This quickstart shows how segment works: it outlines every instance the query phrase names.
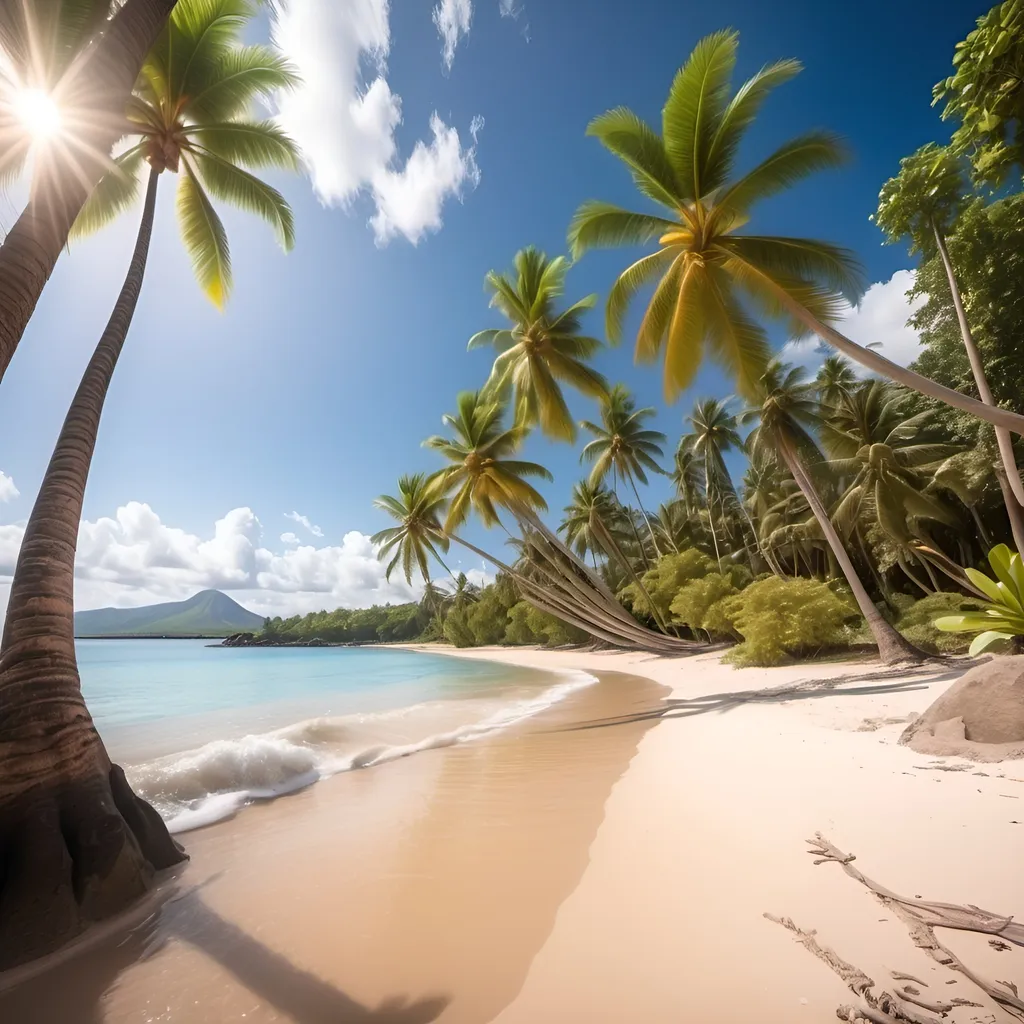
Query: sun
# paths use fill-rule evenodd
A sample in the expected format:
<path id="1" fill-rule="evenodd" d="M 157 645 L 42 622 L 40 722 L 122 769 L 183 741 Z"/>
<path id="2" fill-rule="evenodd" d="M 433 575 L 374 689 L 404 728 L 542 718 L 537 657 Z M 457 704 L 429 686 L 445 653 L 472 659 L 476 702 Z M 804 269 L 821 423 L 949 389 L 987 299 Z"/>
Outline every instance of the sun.
<path id="1" fill-rule="evenodd" d="M 16 116 L 35 139 L 41 141 L 52 138 L 60 132 L 62 125 L 62 117 L 57 105 L 49 94 L 39 88 L 22 88 L 14 95 L 12 107 Z"/>

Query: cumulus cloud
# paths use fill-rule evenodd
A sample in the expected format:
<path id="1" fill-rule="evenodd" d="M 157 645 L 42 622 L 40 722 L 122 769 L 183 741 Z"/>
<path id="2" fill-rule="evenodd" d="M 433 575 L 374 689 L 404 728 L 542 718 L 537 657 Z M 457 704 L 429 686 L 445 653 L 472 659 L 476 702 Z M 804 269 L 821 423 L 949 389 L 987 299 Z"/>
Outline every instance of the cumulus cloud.
<path id="1" fill-rule="evenodd" d="M 19 491 L 11 477 L 0 471 L 0 503 L 5 503 L 17 499 L 20 495 Z"/>
<path id="2" fill-rule="evenodd" d="M 442 58 L 446 68 L 450 70 L 454 61 L 455 51 L 461 36 L 468 35 L 472 16 L 472 0 L 440 0 L 433 12 L 432 17 L 442 41 Z"/>
<path id="3" fill-rule="evenodd" d="M 899 270 L 887 281 L 874 283 L 867 290 L 859 306 L 851 306 L 843 318 L 836 324 L 837 329 L 862 346 L 870 345 L 878 352 L 899 365 L 906 366 L 918 357 L 921 347 L 918 332 L 908 325 L 908 321 L 924 302 L 924 296 L 911 301 L 906 294 L 914 284 L 914 273 L 910 270 Z M 780 355 L 786 361 L 800 364 L 814 370 L 832 350 L 813 337 L 787 343 Z"/>
<path id="4" fill-rule="evenodd" d="M 318 526 L 313 524 L 307 516 L 301 514 L 296 511 L 284 514 L 285 518 L 289 519 L 302 526 L 307 531 L 315 537 L 320 538 L 324 536 L 322 529 Z"/>
<path id="5" fill-rule="evenodd" d="M 336 607 L 365 607 L 375 603 L 396 603 L 415 599 L 422 588 L 409 585 L 397 574 L 389 584 L 369 537 L 355 530 L 346 534 L 339 545 L 302 545 L 295 534 L 286 534 L 285 551 L 276 552 L 263 545 L 263 527 L 251 508 L 233 509 L 215 523 L 208 536 L 200 536 L 164 523 L 147 503 L 131 502 L 117 509 L 115 515 L 81 523 L 76 568 L 76 600 L 78 607 L 131 606 L 184 599 L 204 588 L 228 591 L 235 599 L 260 614 L 285 615 Z M 0 526 L 0 611 L 6 604 L 10 583 L 24 531 L 24 524 Z"/>
<path id="6" fill-rule="evenodd" d="M 451 197 L 461 198 L 465 189 L 480 182 L 474 144 L 465 148 L 456 128 L 446 125 L 435 111 L 430 120 L 431 141 L 418 141 L 404 164 L 399 160 L 395 132 L 401 121 L 401 97 L 392 92 L 387 80 L 387 60 L 390 48 L 389 0 L 277 0 L 271 16 L 274 45 L 295 65 L 303 84 L 277 98 L 279 120 L 302 149 L 317 197 L 324 205 L 348 207 L 360 193 L 368 193 L 377 209 L 370 222 L 379 246 L 401 233 L 415 245 L 426 232 L 441 228 L 443 204 Z M 440 0 L 437 11 L 450 10 L 451 22 L 434 14 L 447 49 L 446 27 L 453 31 L 452 53 L 460 35 L 469 29 L 469 0 Z"/>
<path id="7" fill-rule="evenodd" d="M 281 542 L 288 546 L 294 546 L 301 543 L 300 538 L 295 534 L 291 532 L 286 532 L 280 536 Z"/>

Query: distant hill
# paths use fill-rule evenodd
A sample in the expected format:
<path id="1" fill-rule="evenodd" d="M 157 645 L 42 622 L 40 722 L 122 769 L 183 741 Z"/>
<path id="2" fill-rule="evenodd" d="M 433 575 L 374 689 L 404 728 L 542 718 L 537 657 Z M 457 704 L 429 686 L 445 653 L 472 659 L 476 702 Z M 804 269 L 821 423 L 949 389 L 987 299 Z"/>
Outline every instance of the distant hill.
<path id="1" fill-rule="evenodd" d="M 78 612 L 75 616 L 75 634 L 80 637 L 99 636 L 180 636 L 199 635 L 217 637 L 243 631 L 256 631 L 263 627 L 263 619 L 243 607 L 226 595 L 216 590 L 205 590 L 184 601 L 132 608 L 105 608 Z"/>

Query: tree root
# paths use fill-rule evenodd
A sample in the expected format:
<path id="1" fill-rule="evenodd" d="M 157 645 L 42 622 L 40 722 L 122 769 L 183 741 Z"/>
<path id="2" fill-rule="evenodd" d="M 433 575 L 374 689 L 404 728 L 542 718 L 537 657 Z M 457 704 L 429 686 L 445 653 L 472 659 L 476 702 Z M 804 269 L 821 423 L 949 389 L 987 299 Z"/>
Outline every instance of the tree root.
<path id="1" fill-rule="evenodd" d="M 1014 922 L 1011 916 L 993 913 L 977 907 L 928 901 L 900 896 L 868 878 L 857 868 L 852 866 L 855 857 L 840 850 L 819 833 L 808 844 L 816 863 L 837 862 L 849 876 L 869 889 L 886 908 L 894 913 L 907 925 L 912 941 L 939 964 L 962 974 L 1018 1020 L 1024 1021 L 1024 1004 L 1014 983 L 983 978 L 963 963 L 956 954 L 938 940 L 933 929 L 940 927 L 998 936 L 1017 945 L 1024 946 L 1024 927 Z M 916 1004 L 938 1012 L 939 1003 L 928 1005 L 914 998 Z M 955 1000 L 949 1005 L 975 1005 L 963 1000 Z M 901 996 L 906 999 L 905 989 Z"/>

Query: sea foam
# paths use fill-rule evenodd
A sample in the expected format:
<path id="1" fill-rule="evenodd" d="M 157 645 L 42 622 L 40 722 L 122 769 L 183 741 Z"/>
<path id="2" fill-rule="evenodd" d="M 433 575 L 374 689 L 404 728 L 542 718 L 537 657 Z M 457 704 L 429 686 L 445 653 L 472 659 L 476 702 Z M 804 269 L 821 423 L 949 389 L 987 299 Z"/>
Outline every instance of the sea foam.
<path id="1" fill-rule="evenodd" d="M 201 747 L 133 767 L 128 774 L 137 792 L 157 808 L 173 833 L 180 833 L 229 818 L 251 802 L 271 799 L 294 792 L 336 773 L 368 768 L 424 751 L 480 740 L 510 728 L 550 708 L 598 680 L 585 672 L 564 672 L 563 681 L 531 695 L 519 698 L 436 701 L 370 714 L 312 718 L 271 732 L 209 742 Z M 397 730 L 403 734 L 401 741 L 388 741 L 387 736 Z"/>

